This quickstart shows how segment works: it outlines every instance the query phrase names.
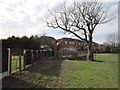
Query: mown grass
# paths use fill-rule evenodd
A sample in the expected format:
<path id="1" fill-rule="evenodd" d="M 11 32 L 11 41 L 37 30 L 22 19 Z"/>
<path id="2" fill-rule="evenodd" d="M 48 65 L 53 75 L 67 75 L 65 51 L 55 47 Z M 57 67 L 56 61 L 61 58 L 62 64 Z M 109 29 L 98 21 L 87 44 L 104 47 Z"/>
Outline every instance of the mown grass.
<path id="1" fill-rule="evenodd" d="M 12 56 L 12 63 L 11 64 L 12 72 L 18 71 L 20 63 L 19 60 L 19 56 Z M 23 67 L 24 63 L 23 56 L 21 56 L 21 67 L 23 70 L 24 65 Z"/>
<path id="2" fill-rule="evenodd" d="M 70 61 L 73 62 L 76 66 L 80 66 L 83 67 L 83 70 L 77 70 L 72 72 L 68 72 L 67 75 L 70 80 L 70 81 L 67 87 L 69 88 L 73 87 L 71 88 L 77 88 L 75 87 L 80 88 L 118 88 L 118 54 L 98 54 L 97 53 L 96 58 L 98 62 L 82 61 Z"/>
<path id="3" fill-rule="evenodd" d="M 97 54 L 96 57 L 97 62 L 83 61 L 77 61 L 63 60 L 65 61 L 57 60 L 46 60 L 23 71 L 22 70 L 22 74 L 16 73 L 15 73 L 11 76 L 7 77 L 3 79 L 3 88 L 12 88 L 10 87 L 19 88 L 118 88 L 118 54 Z"/>

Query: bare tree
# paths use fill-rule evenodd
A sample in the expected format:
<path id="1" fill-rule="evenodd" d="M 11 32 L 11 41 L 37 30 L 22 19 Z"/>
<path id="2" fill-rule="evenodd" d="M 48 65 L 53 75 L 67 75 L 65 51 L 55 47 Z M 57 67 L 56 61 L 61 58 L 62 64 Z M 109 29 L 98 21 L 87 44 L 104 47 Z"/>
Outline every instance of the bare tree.
<path id="1" fill-rule="evenodd" d="M 65 2 L 62 9 L 60 10 L 55 10 L 54 8 L 54 11 L 50 11 L 49 9 L 49 11 L 52 17 L 51 19 L 46 21 L 46 22 L 48 26 L 48 27 L 55 28 L 53 29 L 59 28 L 65 31 L 66 32 L 67 32 L 74 35 L 80 39 L 81 40 L 85 41 L 87 43 L 88 47 L 88 51 L 87 60 L 92 60 L 90 61 L 94 60 L 93 55 L 92 47 L 93 37 L 93 33 L 97 25 L 106 23 L 110 21 L 112 19 L 107 19 L 106 16 L 106 14 L 104 10 L 103 9 L 103 3 L 97 2 L 98 1 L 92 2 L 84 1 L 86 2 L 77 2 L 71 3 L 73 4 L 69 6 Z"/>
<path id="2" fill-rule="evenodd" d="M 108 34 L 108 36 L 106 38 L 106 42 L 105 42 L 108 46 L 109 44 L 110 49 L 114 52 L 116 52 L 119 46 L 118 38 L 118 34 L 116 33 L 112 33 Z"/>
<path id="3" fill-rule="evenodd" d="M 112 46 L 117 46 L 118 42 L 118 37 L 117 33 L 113 33 L 109 34 L 106 38 L 106 42 L 109 44 L 114 45 Z"/>

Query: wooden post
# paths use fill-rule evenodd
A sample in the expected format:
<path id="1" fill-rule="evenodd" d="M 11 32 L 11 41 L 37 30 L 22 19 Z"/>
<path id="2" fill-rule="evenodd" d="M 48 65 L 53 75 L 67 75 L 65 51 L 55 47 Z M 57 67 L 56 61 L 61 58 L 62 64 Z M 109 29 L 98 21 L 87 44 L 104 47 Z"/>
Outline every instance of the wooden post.
<path id="1" fill-rule="evenodd" d="M 36 55 L 37 53 L 36 58 L 37 56 L 37 62 L 39 60 L 38 57 L 38 50 L 36 50 Z"/>
<path id="2" fill-rule="evenodd" d="M 8 48 L 8 77 L 11 73 L 11 57 L 10 52 L 10 48 Z"/>
<path id="3" fill-rule="evenodd" d="M 21 55 L 19 55 L 19 71 L 21 74 Z"/>
<path id="4" fill-rule="evenodd" d="M 42 50 L 40 50 L 40 58 L 42 61 L 42 57 L 43 55 Z"/>
<path id="5" fill-rule="evenodd" d="M 32 62 L 32 66 L 34 63 L 34 61 L 33 58 L 34 60 L 33 55 L 33 50 L 31 50 Z"/>
<path id="6" fill-rule="evenodd" d="M 25 49 L 23 53 L 24 55 L 24 64 L 23 69 L 25 69 L 26 61 L 26 51 Z"/>
<path id="7" fill-rule="evenodd" d="M 12 55 L 10 55 L 10 74 L 11 76 L 12 68 Z"/>
<path id="8" fill-rule="evenodd" d="M 46 56 L 46 50 L 42 51 L 44 52 L 43 55 L 45 59 Z"/>
<path id="9" fill-rule="evenodd" d="M 2 73 L 2 61 L 3 59 L 2 59 L 3 57 L 2 57 L 2 40 L 0 40 L 0 73 Z M 1 79 L 1 76 L 0 76 Z M 1 74 L 0 74 L 1 75 Z"/>
<path id="10" fill-rule="evenodd" d="M 40 61 L 40 50 L 38 50 L 38 61 Z"/>
<path id="11" fill-rule="evenodd" d="M 52 58 L 52 50 L 50 50 L 50 58 Z"/>
<path id="12" fill-rule="evenodd" d="M 49 50 L 49 59 L 51 56 L 50 53 L 51 55 L 51 50 Z"/>

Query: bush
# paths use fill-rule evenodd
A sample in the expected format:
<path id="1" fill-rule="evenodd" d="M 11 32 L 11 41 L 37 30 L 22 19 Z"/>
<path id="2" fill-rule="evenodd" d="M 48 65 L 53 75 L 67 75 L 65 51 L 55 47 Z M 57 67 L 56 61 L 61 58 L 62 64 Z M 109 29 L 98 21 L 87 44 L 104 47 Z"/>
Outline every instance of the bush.
<path id="1" fill-rule="evenodd" d="M 78 58 L 79 54 L 78 52 L 74 52 L 71 57 L 74 58 Z"/>

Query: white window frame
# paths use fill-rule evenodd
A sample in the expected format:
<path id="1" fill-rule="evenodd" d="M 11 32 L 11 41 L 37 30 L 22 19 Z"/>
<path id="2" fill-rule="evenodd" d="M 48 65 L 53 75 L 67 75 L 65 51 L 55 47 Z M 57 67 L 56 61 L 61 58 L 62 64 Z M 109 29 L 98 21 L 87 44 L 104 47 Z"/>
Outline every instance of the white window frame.
<path id="1" fill-rule="evenodd" d="M 65 44 L 68 44 L 67 40 L 66 42 L 65 40 Z"/>

